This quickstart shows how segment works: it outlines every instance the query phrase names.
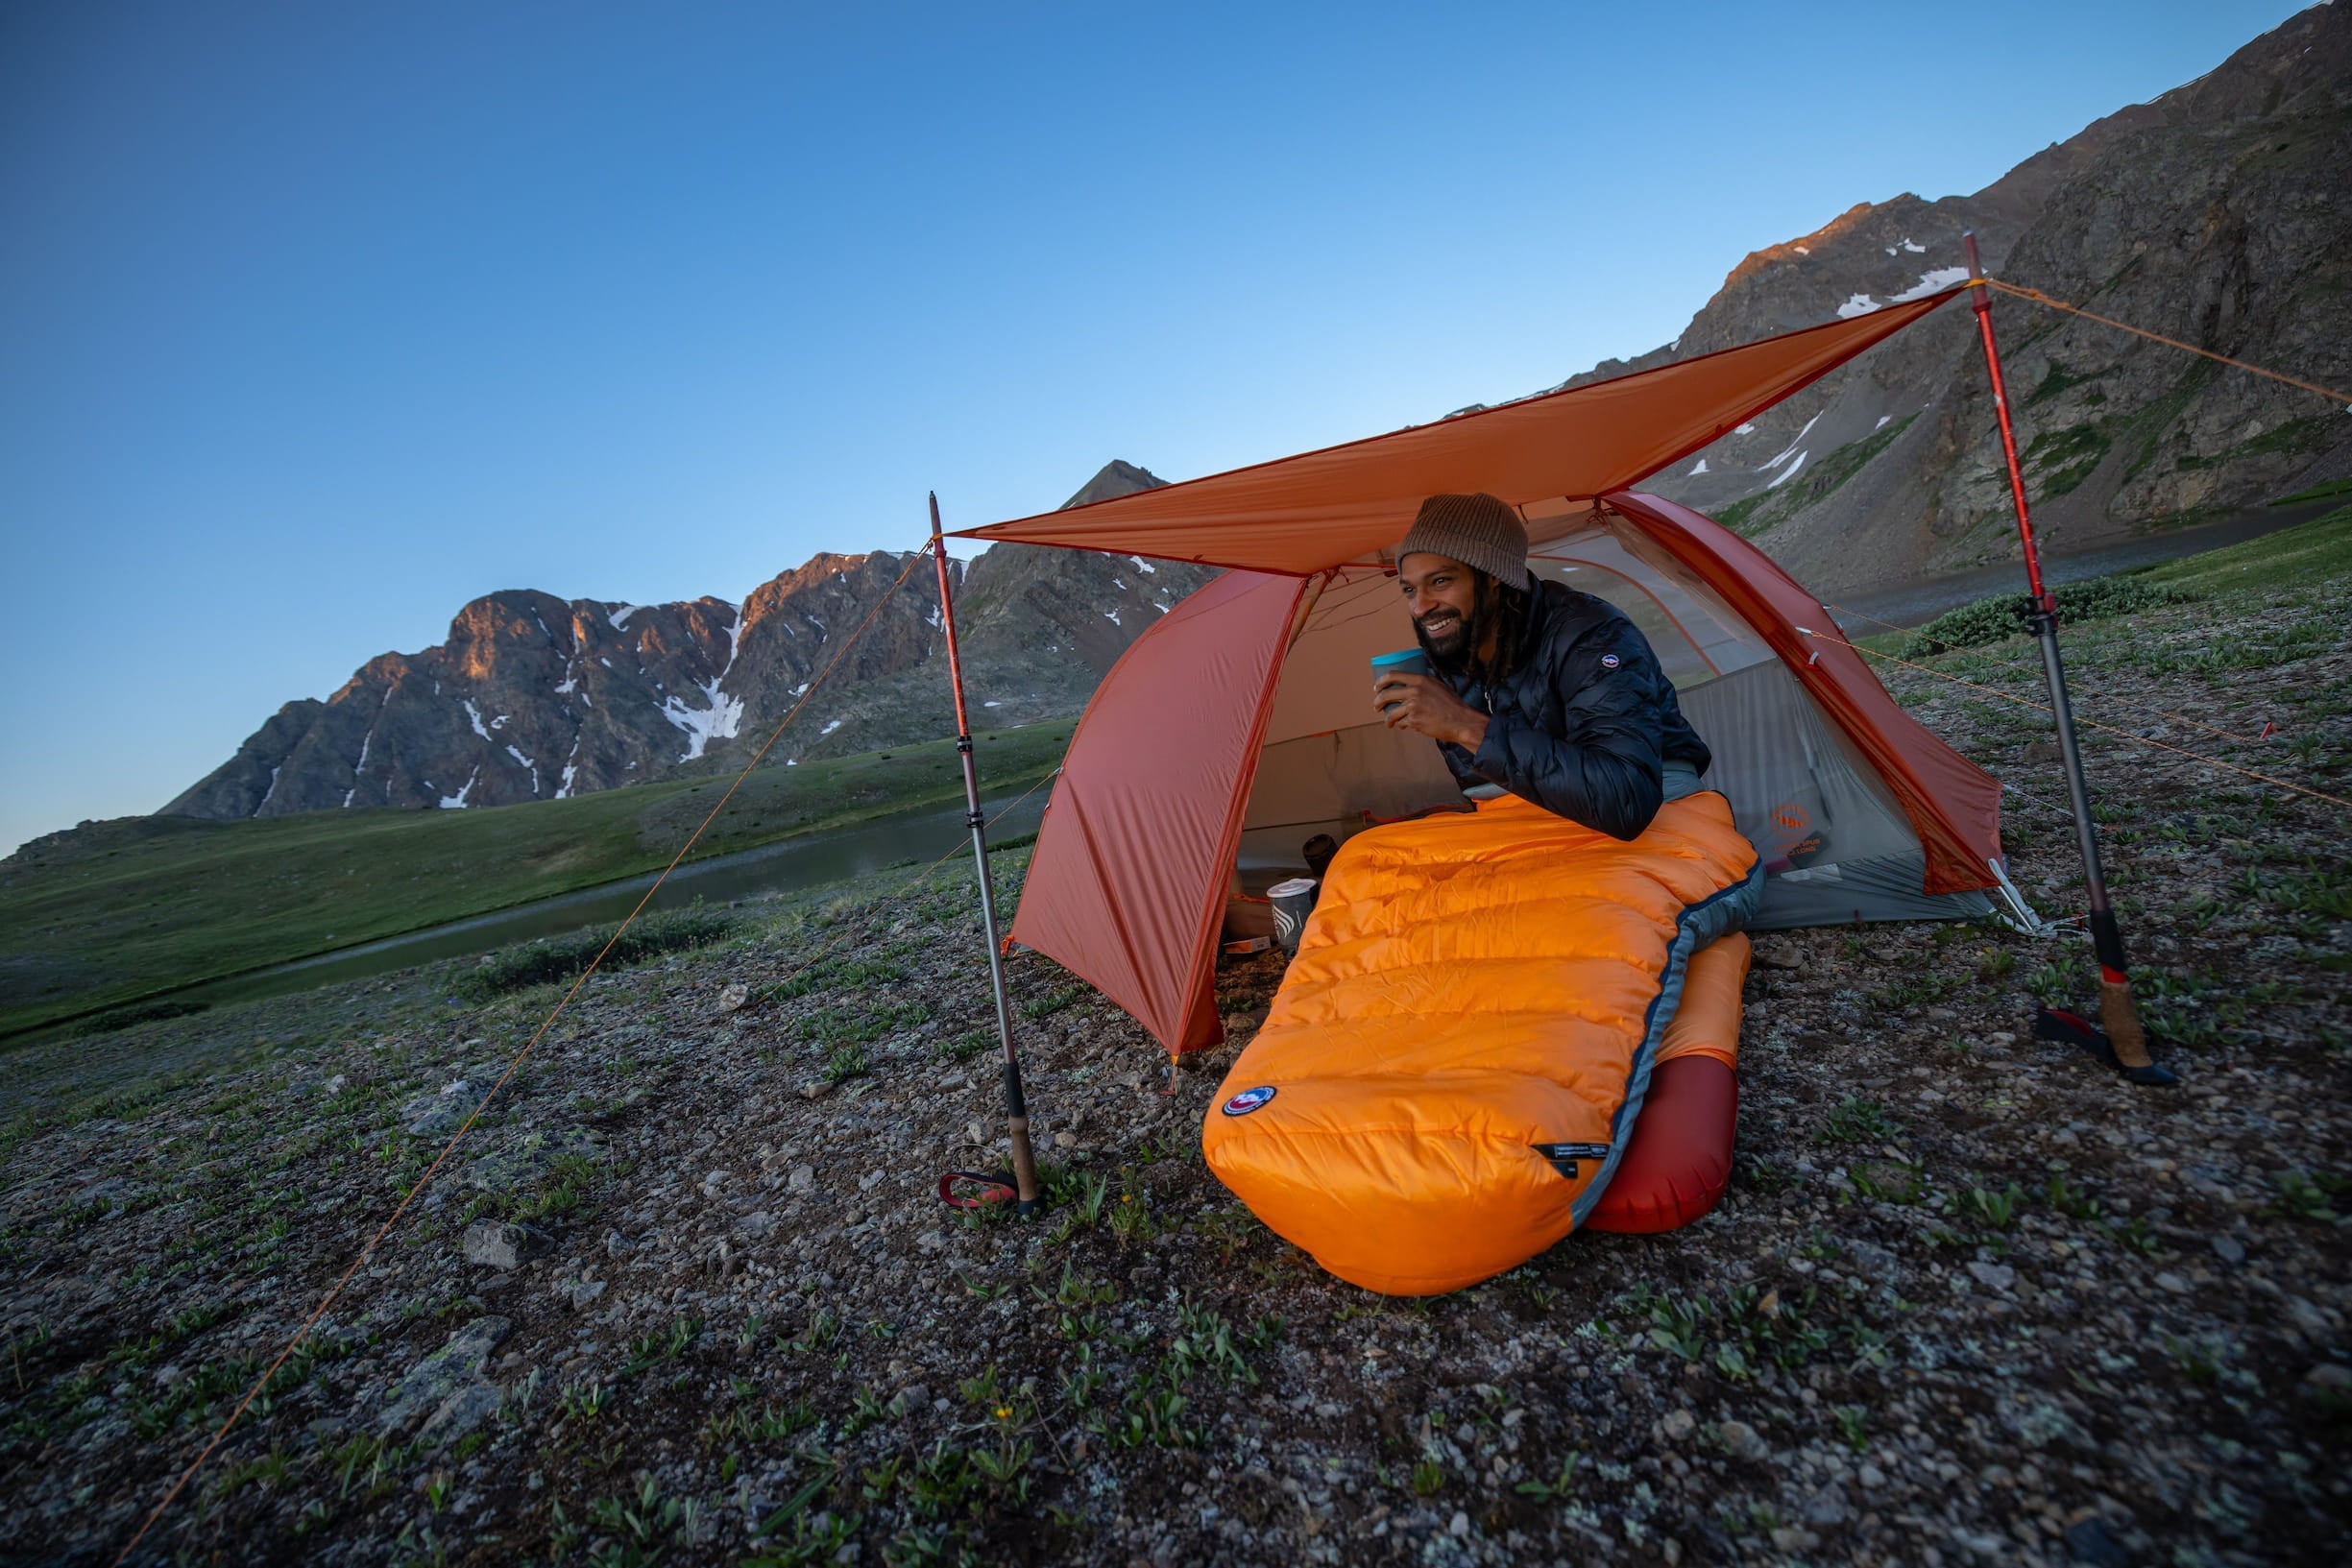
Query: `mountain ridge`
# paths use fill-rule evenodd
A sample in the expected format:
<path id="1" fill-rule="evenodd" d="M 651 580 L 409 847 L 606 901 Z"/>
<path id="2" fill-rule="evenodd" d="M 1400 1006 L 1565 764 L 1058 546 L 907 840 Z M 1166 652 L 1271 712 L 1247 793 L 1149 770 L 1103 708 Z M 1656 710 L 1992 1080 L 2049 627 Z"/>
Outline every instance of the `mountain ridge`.
<path id="1" fill-rule="evenodd" d="M 1569 377 L 1569 386 L 1891 302 L 1904 291 L 1964 277 L 1960 234 L 1976 231 L 1988 273 L 2089 309 L 2327 385 L 2352 385 L 2352 298 L 2340 285 L 2352 226 L 2352 9 L 2340 1 L 2302 12 L 2189 84 L 2101 118 L 1970 196 L 1855 204 L 1815 232 L 1746 255 L 1672 345 Z M 2014 558 L 2017 548 L 1986 377 L 1969 311 L 1956 302 L 1784 401 L 1642 487 L 1707 512 L 1754 540 L 1801 579 L 1826 593 Z M 2268 501 L 2305 484 L 2352 472 L 2352 427 L 2316 397 L 2006 296 L 1995 310 L 2038 529 L 2055 548 L 2085 548 L 2148 526 L 2174 526 Z"/>
<path id="2" fill-rule="evenodd" d="M 745 738 L 765 736 L 813 688 L 825 694 L 771 757 L 777 765 L 939 735 L 948 721 L 934 661 L 943 644 L 936 578 L 898 552 L 820 553 L 756 587 L 740 604 L 711 596 L 655 605 L 563 598 L 529 589 L 494 591 L 462 606 L 443 641 L 414 653 L 378 654 L 325 700 L 303 698 L 282 706 L 224 762 L 158 813 L 219 820 L 354 808 L 461 808 L 551 798 L 710 768 L 739 766 Z M 969 563 L 949 562 L 975 707 L 999 724 L 1020 724 L 1071 713 L 1141 629 L 1215 573 L 1196 567 L 999 544 Z M 1115 459 L 1071 497 L 1070 505 L 1163 484 L 1146 470 Z M 828 680 L 839 642 L 871 615 L 873 620 Z"/>

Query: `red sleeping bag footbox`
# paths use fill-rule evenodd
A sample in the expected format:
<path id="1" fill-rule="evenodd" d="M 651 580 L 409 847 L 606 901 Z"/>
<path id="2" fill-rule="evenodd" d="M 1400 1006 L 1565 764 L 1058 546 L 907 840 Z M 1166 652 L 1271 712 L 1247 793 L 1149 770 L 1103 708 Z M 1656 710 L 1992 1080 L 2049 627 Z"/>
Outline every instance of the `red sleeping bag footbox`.
<path id="1" fill-rule="evenodd" d="M 1688 1225 L 1711 1210 L 1725 1193 L 1731 1173 L 1738 1099 L 1735 1066 L 1743 985 L 1752 951 L 1743 933 L 1722 937 L 1692 956 L 1687 967 L 1682 1004 L 1662 1043 L 1632 1138 L 1610 1184 L 1585 1222 L 1586 1229 L 1627 1234 L 1655 1234 Z"/>

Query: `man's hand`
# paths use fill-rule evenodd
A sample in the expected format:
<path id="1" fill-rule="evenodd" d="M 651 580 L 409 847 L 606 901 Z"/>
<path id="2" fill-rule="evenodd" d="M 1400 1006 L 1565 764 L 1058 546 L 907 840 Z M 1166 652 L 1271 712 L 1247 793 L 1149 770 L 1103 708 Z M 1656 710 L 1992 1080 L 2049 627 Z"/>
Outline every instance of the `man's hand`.
<path id="1" fill-rule="evenodd" d="M 1431 676 L 1394 673 L 1383 677 L 1375 686 L 1374 706 L 1389 729 L 1401 728 L 1475 752 L 1483 741 L 1489 718 L 1462 702 L 1444 683 Z"/>

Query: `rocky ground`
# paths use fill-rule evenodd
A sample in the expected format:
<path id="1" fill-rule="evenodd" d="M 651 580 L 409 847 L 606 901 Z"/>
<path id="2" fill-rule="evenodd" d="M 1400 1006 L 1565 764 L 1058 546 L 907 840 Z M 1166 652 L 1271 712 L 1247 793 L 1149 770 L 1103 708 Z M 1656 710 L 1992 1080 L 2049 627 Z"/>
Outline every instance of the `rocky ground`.
<path id="1" fill-rule="evenodd" d="M 754 915 L 731 942 L 593 980 L 139 1549 L 140 1561 L 569 1562 L 2342 1562 L 2352 1534 L 2352 1306 L 2346 814 L 2141 742 L 2101 735 L 2092 746 L 2113 871 L 2178 1089 L 2139 1090 L 2026 1032 L 2034 996 L 2088 1001 L 2083 944 L 1950 926 L 1795 932 L 1763 940 L 1748 996 L 1739 1165 L 1723 1205 L 1680 1235 L 1580 1238 L 1483 1287 L 1433 1301 L 1384 1300 L 1331 1280 L 1229 1199 L 1199 1160 L 1199 1120 L 1279 977 L 1266 958 L 1220 974 L 1235 1045 L 1178 1073 L 1123 1014 L 1037 956 L 1012 964 L 1017 1016 L 1055 1204 L 1041 1222 L 968 1221 L 933 1194 L 940 1171 L 987 1165 L 997 1099 L 968 874 Z M 83 1043 L 92 1063 L 153 1050 L 180 1074 L 26 1113 L 3 1149 L 0 1554 L 14 1561 L 109 1562 L 560 995 L 544 987 L 473 1004 L 448 966 Z M 2328 790 L 2346 790 L 2352 653 L 2340 599 L 2169 610 L 2077 635 L 2090 715 Z M 2077 903 L 2062 785 L 2034 713 L 1921 673 L 1890 682 L 1928 723 L 2014 784 L 2007 829 L 2022 885 L 2052 912 Z M 2014 645 L 1942 662 L 1966 679 L 2030 692 Z"/>

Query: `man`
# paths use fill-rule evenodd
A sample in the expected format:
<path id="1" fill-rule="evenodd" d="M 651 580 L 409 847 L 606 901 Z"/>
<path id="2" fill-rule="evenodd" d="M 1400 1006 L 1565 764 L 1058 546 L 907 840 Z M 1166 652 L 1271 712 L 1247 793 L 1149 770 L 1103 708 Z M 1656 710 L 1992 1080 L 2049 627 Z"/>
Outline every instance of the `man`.
<path id="1" fill-rule="evenodd" d="M 1686 722 L 1645 638 L 1620 612 L 1601 598 L 1529 574 L 1527 535 L 1517 513 L 1497 497 L 1483 493 L 1428 496 L 1397 551 L 1397 574 L 1433 675 L 1388 674 L 1376 685 L 1374 701 L 1389 726 L 1434 737 L 1453 774 L 1473 797 L 1510 792 L 1582 825 L 1629 842 L 1645 831 L 1664 801 L 1691 792 L 1710 762 L 1709 752 Z"/>

